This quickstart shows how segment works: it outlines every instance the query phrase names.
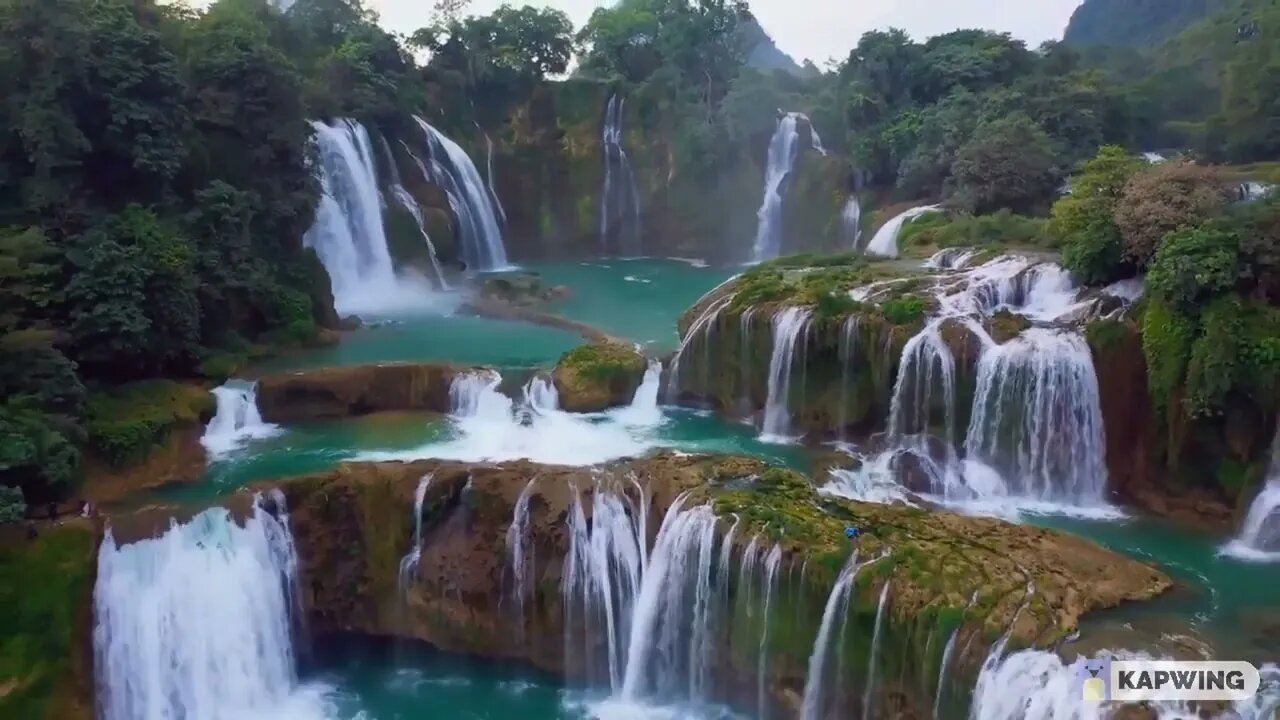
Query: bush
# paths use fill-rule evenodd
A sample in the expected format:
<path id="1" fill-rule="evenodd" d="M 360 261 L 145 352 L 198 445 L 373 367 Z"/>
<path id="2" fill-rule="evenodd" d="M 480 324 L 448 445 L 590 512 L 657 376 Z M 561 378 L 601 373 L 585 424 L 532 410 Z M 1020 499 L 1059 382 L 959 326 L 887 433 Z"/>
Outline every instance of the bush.
<path id="1" fill-rule="evenodd" d="M 1212 298 L 1235 287 L 1240 275 L 1239 239 L 1235 232 L 1221 227 L 1188 227 L 1171 233 L 1159 247 L 1147 278 L 1147 285 L 1154 296 L 1187 312 L 1194 312 L 1198 307 Z"/>
<path id="2" fill-rule="evenodd" d="M 1130 179 L 1115 209 L 1115 221 L 1122 233 L 1125 258 L 1140 269 L 1145 269 L 1152 261 L 1165 237 L 1179 228 L 1198 225 L 1219 214 L 1229 201 L 1224 180 L 1219 170 L 1185 163 L 1167 163 L 1139 173 Z"/>
<path id="3" fill-rule="evenodd" d="M 979 247 L 993 245 L 1048 245 L 1047 221 L 1039 218 L 1018 215 L 1006 209 L 988 215 L 965 215 L 949 216 L 943 213 L 930 213 L 907 225 L 902 232 L 902 244 L 942 248 L 955 247 Z"/>
<path id="4" fill-rule="evenodd" d="M 1225 409 L 1227 397 L 1235 385 L 1241 363 L 1240 347 L 1243 331 L 1241 302 L 1237 296 L 1232 295 L 1221 298 L 1204 309 L 1201 321 L 1201 333 L 1193 345 L 1187 369 L 1186 388 L 1183 402 L 1186 416 L 1197 417 L 1219 414 Z"/>
<path id="5" fill-rule="evenodd" d="M 1084 232 L 1072 234 L 1062 241 L 1063 263 L 1077 281 L 1087 285 L 1103 285 L 1122 279 L 1131 274 L 1131 269 L 1124 263 L 1121 239 L 1115 227 L 1099 226 L 1092 232 Z"/>
<path id="6" fill-rule="evenodd" d="M 1113 219 L 1115 207 L 1129 179 L 1143 167 L 1143 163 L 1120 146 L 1106 146 L 1101 149 L 1096 157 L 1085 164 L 1080 174 L 1072 179 L 1072 192 L 1059 200 L 1053 206 L 1048 230 L 1050 235 L 1063 249 L 1064 263 L 1079 282 L 1092 285 L 1105 284 L 1125 277 L 1133 270 L 1124 264 L 1121 232 Z"/>
<path id="7" fill-rule="evenodd" d="M 17 523 L 25 519 L 26 505 L 21 489 L 16 487 L 0 486 L 0 525 Z"/>
<path id="8" fill-rule="evenodd" d="M 891 299 L 883 303 L 882 310 L 884 317 L 890 322 L 896 325 L 911 325 L 924 317 L 926 304 L 923 298 L 916 296 L 904 296 Z"/>
<path id="9" fill-rule="evenodd" d="M 116 467 L 123 467 L 144 459 L 154 446 L 164 441 L 175 427 L 186 424 L 197 424 L 213 411 L 213 401 L 209 393 L 201 388 L 165 380 L 150 380 L 123 386 L 90 397 L 88 427 L 91 447 L 106 461 Z"/>
<path id="10" fill-rule="evenodd" d="M 1168 410 L 1168 402 L 1177 395 L 1182 385 L 1192 345 L 1196 336 L 1197 325 L 1193 319 L 1153 298 L 1147 305 L 1143 321 L 1143 350 L 1147 366 L 1148 382 L 1153 403 L 1158 410 Z"/>

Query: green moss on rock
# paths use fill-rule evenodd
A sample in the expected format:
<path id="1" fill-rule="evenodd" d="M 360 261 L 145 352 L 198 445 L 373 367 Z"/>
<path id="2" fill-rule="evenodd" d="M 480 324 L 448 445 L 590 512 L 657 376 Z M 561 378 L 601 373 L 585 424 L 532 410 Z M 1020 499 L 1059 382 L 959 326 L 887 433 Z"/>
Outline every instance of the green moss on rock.
<path id="1" fill-rule="evenodd" d="M 122 386 L 93 394 L 89 402 L 88 422 L 89 440 L 92 450 L 104 460 L 115 467 L 124 467 L 141 461 L 176 428 L 203 423 L 211 417 L 215 408 L 214 399 L 205 387 L 166 380 L 149 380 Z"/>
<path id="2" fill-rule="evenodd" d="M 552 377 L 560 397 L 561 407 L 572 412 L 596 412 L 629 403 L 642 380 L 648 364 L 646 358 L 631 346 L 613 342 L 601 342 L 578 347 L 564 354 L 555 367 Z"/>

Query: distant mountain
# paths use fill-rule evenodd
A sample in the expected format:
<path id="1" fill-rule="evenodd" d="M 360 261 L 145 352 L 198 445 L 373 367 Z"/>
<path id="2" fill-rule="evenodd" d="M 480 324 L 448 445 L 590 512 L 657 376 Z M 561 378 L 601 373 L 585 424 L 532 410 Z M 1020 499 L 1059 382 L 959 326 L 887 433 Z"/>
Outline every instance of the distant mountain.
<path id="1" fill-rule="evenodd" d="M 752 49 L 747 57 L 747 66 L 762 70 L 781 70 L 799 77 L 808 77 L 812 72 L 798 64 L 792 57 L 780 50 L 772 39 L 756 20 L 752 19 L 743 31 L 749 45 Z"/>
<path id="2" fill-rule="evenodd" d="M 1145 46 L 1157 44 L 1181 32 L 1194 23 L 1233 4 L 1235 0 L 1086 0 L 1074 13 L 1064 35 L 1064 42 L 1078 47 L 1102 45 L 1123 46 Z"/>

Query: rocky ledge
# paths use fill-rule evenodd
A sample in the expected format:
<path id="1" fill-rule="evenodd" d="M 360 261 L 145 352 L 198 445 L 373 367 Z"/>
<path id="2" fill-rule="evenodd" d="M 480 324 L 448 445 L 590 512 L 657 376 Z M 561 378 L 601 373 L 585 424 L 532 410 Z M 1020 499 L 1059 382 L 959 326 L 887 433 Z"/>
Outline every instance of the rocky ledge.
<path id="1" fill-rule="evenodd" d="M 861 699 L 869 661 L 879 668 L 878 700 L 910 716 L 927 717 L 936 686 L 948 637 L 957 640 L 948 686 L 968 689 L 992 641 L 1006 634 L 1014 646 L 1049 646 L 1075 631 L 1084 613 L 1157 596 L 1172 585 L 1159 571 L 1073 536 L 996 520 L 894 506 L 862 504 L 823 496 L 803 476 L 749 459 L 668 454 L 591 469 L 544 466 L 523 462 L 481 466 L 439 461 L 349 465 L 283 483 L 301 564 L 302 600 L 315 632 L 350 632 L 421 639 L 443 649 L 491 658 L 523 661 L 574 678 L 600 678 L 615 647 L 604 622 L 604 597 L 612 613 L 628 616 L 644 588 L 631 586 L 619 561 L 627 545 L 654 549 L 646 572 L 654 574 L 662 533 L 673 533 L 682 511 L 717 517 L 700 545 L 679 546 L 665 570 L 664 632 L 678 635 L 673 646 L 688 647 L 689 633 L 705 629 L 713 692 L 719 698 L 754 708 L 761 656 L 767 657 L 767 701 L 782 713 L 794 713 L 831 588 L 852 554 L 869 563 L 856 579 L 839 641 L 841 696 Z M 713 573 L 717 600 L 702 609 L 702 620 L 690 622 L 695 572 Z M 414 493 L 425 477 L 420 559 L 402 575 L 402 562 L 414 545 Z M 877 600 L 888 585 L 883 643 L 873 662 L 867 645 L 877 621 Z M 591 568 L 598 551 L 616 558 L 605 587 Z"/>
<path id="2" fill-rule="evenodd" d="M 648 364 L 646 358 L 632 346 L 621 342 L 609 341 L 580 346 L 566 353 L 560 358 L 552 374 L 562 408 L 571 412 L 596 412 L 629 404 L 642 381 Z"/>
<path id="3" fill-rule="evenodd" d="M 470 369 L 447 364 L 417 363 L 390 363 L 322 368 L 262 377 L 258 385 L 258 407 L 266 422 L 289 423 L 325 418 L 356 416 L 386 411 L 412 411 L 447 412 L 451 409 L 450 386 L 455 376 Z"/>

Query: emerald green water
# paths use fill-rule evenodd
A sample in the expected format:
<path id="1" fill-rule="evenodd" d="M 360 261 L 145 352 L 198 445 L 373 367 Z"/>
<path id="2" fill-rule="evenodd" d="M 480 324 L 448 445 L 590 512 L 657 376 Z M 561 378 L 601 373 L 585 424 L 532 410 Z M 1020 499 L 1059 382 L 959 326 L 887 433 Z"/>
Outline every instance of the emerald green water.
<path id="1" fill-rule="evenodd" d="M 461 314 L 437 315 L 425 313 L 371 320 L 370 326 L 344 334 L 341 343 L 331 347 L 273 358 L 252 368 L 250 374 L 257 375 L 318 367 L 386 362 L 451 362 L 460 364 L 523 368 L 553 365 L 563 353 L 583 343 L 583 339 L 573 332 L 521 322 L 490 319 Z"/>
<path id="2" fill-rule="evenodd" d="M 544 263 L 523 266 L 520 271 L 538 273 L 546 285 L 570 287 L 571 295 L 548 304 L 546 310 L 567 318 L 592 325 L 616 336 L 633 340 L 657 350 L 673 350 L 679 343 L 677 322 L 681 314 L 705 293 L 732 275 L 736 270 L 720 267 L 702 267 L 678 260 L 640 258 L 636 259 L 600 259 L 591 261 Z"/>

